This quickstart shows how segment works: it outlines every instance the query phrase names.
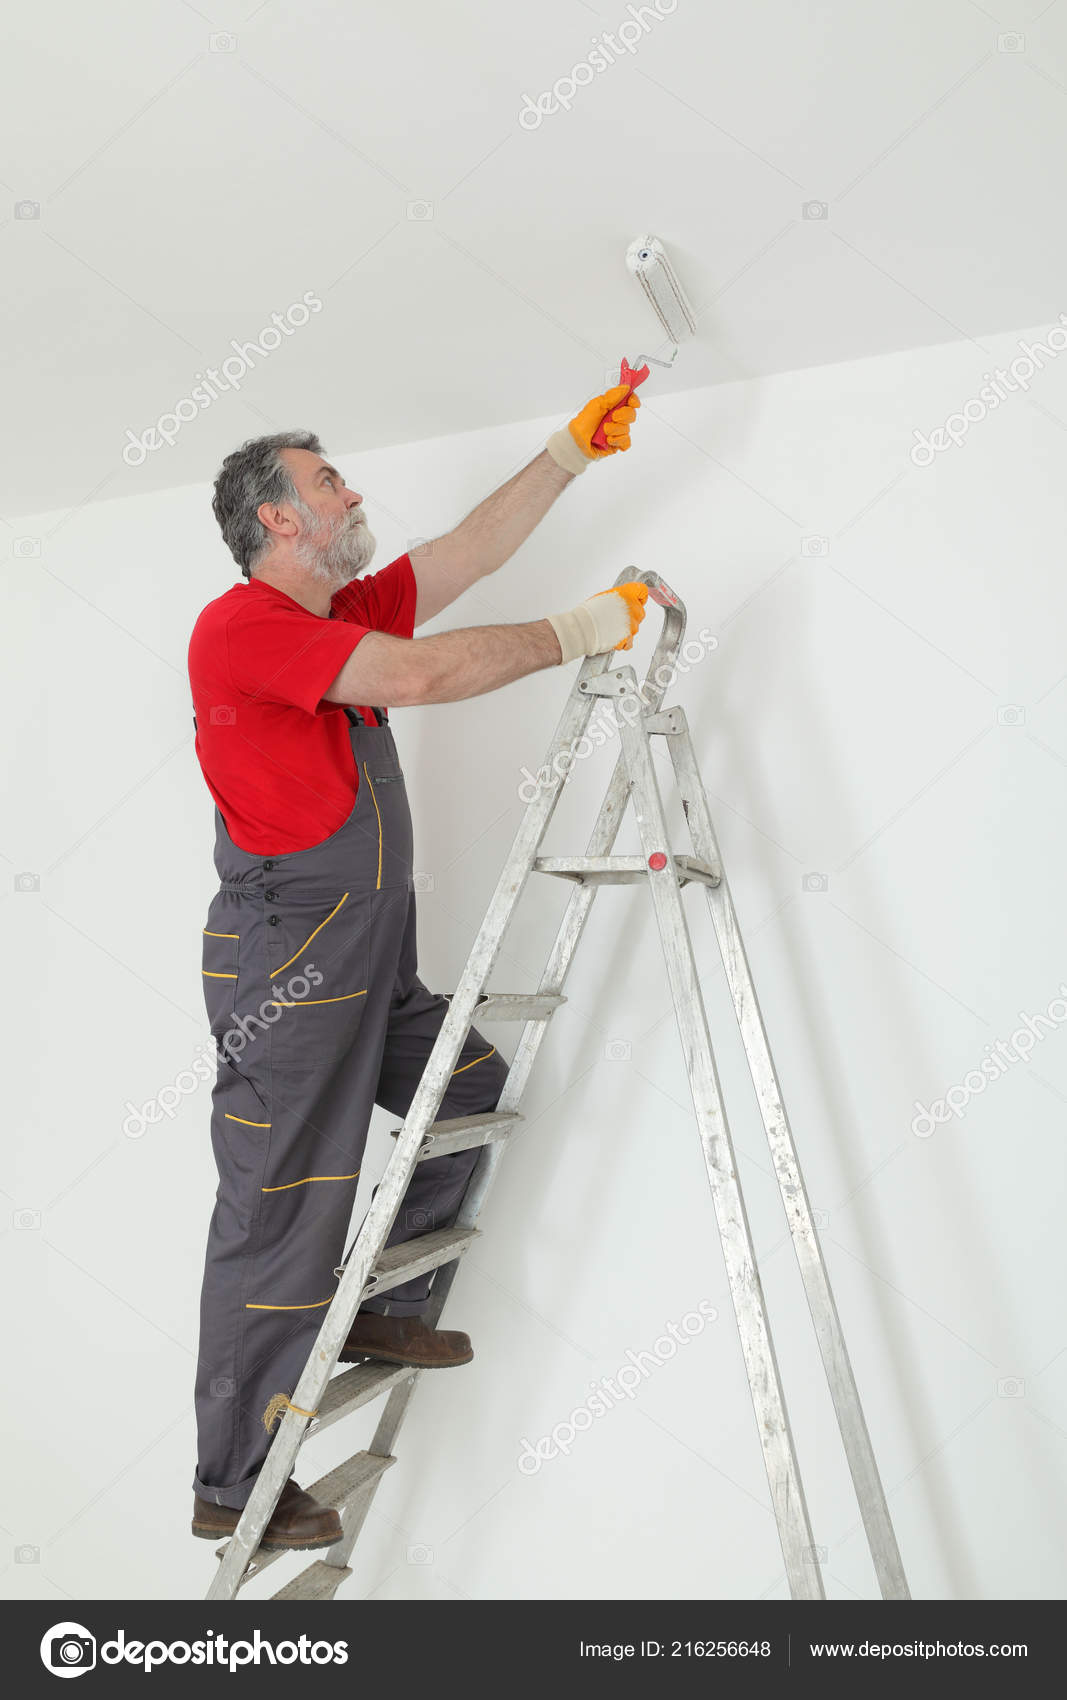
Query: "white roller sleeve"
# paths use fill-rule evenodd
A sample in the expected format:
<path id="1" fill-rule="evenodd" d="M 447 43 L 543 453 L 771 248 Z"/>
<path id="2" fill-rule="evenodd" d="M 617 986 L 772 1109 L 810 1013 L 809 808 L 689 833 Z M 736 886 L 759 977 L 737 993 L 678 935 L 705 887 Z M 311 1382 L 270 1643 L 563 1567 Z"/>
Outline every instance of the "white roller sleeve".
<path id="1" fill-rule="evenodd" d="M 612 591 L 593 596 L 569 611 L 547 617 L 555 632 L 562 650 L 562 665 L 584 656 L 608 651 L 631 636 L 631 617 L 629 603 L 618 591 Z"/>

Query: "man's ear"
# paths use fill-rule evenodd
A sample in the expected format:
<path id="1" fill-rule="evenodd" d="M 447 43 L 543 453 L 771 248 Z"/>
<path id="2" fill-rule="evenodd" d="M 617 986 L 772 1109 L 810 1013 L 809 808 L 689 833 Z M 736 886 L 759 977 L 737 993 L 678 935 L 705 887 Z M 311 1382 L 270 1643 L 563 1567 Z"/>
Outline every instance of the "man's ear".
<path id="1" fill-rule="evenodd" d="M 257 517 L 266 530 L 281 536 L 290 536 L 296 533 L 296 521 L 278 504 L 262 503 L 257 509 Z"/>

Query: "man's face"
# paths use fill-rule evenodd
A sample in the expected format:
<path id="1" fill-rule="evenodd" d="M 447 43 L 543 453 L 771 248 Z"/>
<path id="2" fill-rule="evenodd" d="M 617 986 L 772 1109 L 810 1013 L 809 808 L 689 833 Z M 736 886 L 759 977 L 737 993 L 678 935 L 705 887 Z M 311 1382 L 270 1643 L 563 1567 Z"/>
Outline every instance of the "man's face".
<path id="1" fill-rule="evenodd" d="M 348 488 L 338 470 L 313 451 L 289 448 L 281 453 L 291 472 L 300 499 L 294 510 L 300 530 L 294 542 L 294 554 L 313 577 L 337 589 L 358 576 L 371 562 L 377 541 L 369 531 L 362 508 L 362 496 Z"/>

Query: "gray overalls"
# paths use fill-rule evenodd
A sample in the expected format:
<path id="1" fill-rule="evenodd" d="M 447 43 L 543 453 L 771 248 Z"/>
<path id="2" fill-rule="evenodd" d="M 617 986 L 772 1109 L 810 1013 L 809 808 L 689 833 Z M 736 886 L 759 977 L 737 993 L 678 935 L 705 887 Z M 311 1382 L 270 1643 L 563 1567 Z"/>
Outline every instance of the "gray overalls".
<path id="1" fill-rule="evenodd" d="M 390 727 L 368 725 L 350 709 L 350 736 L 360 782 L 351 815 L 335 833 L 310 849 L 269 858 L 236 848 L 216 807 L 215 863 L 221 884 L 210 905 L 203 940 L 203 986 L 219 1064 L 212 1097 L 211 1138 L 220 1181 L 207 1239 L 195 1397 L 199 1446 L 194 1491 L 218 1504 L 243 1507 L 272 1441 L 261 1418 L 274 1393 L 293 1393 L 337 1284 L 373 1104 L 404 1117 L 448 1006 L 418 979 L 411 822 L 403 777 Z M 452 1223 L 478 1153 L 474 1149 L 417 1164 L 386 1243 L 391 1245 Z M 441 1117 L 482 1113 L 495 1107 L 508 1071 L 492 1047 L 472 1029 L 442 1102 Z M 424 1274 L 361 1307 L 381 1313 L 412 1316 L 426 1310 L 432 1276 Z"/>

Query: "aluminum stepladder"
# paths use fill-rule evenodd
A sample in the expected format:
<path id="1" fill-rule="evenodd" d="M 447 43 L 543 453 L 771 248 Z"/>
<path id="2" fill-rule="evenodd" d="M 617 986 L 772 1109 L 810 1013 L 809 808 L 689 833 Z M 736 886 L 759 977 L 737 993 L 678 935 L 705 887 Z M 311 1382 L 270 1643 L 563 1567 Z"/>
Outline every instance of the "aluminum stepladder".
<path id="1" fill-rule="evenodd" d="M 681 889 L 699 883 L 705 890 L 869 1547 L 883 1599 L 906 1599 L 910 1596 L 683 710 L 662 708 L 685 632 L 685 608 L 658 574 L 625 570 L 616 582 L 646 583 L 651 600 L 663 609 L 663 627 L 645 681 L 611 654 L 588 657 L 578 672 L 541 772 L 567 773 L 599 698 L 615 703 L 622 748 L 584 857 L 546 858 L 537 854 L 565 781 L 540 786 L 528 806 L 394 1148 L 343 1269 L 336 1294 L 233 1536 L 218 1550 L 220 1564 L 206 1599 L 233 1599 L 242 1585 L 285 1554 L 257 1552 L 259 1540 L 304 1441 L 382 1394 L 389 1394 L 370 1445 L 311 1485 L 308 1491 L 342 1512 L 343 1538 L 272 1597 L 277 1599 L 328 1599 L 351 1572 L 347 1564 L 384 1471 L 395 1462 L 392 1449 L 421 1371 L 369 1360 L 334 1375 L 338 1356 L 362 1300 L 437 1269 L 426 1323 L 436 1327 L 454 1279 L 459 1258 L 478 1236 L 477 1222 L 510 1133 L 522 1121 L 518 1106 L 553 1012 L 564 1002 L 563 986 L 599 885 L 648 881 L 659 929 L 791 1596 L 824 1599 L 823 1586 L 740 1181 L 736 1166 Z M 568 878 L 575 884 L 536 994 L 487 994 L 485 989 L 513 912 L 532 871 Z M 495 1112 L 451 1121 L 434 1121 L 469 1027 L 496 1019 L 523 1023 L 505 1085 Z M 483 1147 L 454 1224 L 382 1251 L 416 1162 L 471 1147 Z M 668 747 L 694 850 L 691 856 L 668 851 L 664 808 L 653 761 L 650 738 L 662 735 Z M 611 855 L 627 802 L 632 802 L 641 840 L 642 855 Z M 572 751 L 568 769 L 553 765 L 561 751 Z"/>

